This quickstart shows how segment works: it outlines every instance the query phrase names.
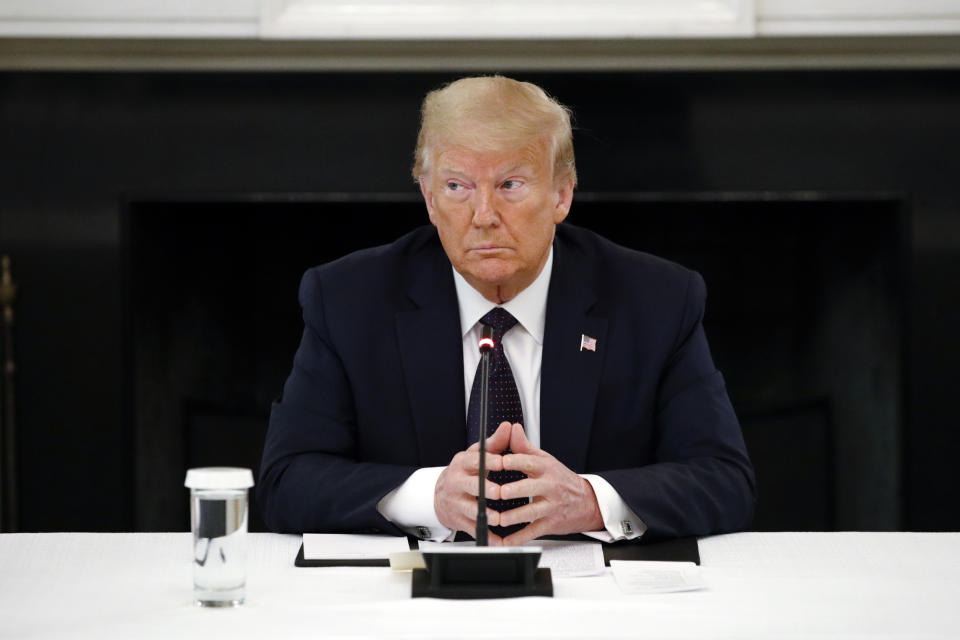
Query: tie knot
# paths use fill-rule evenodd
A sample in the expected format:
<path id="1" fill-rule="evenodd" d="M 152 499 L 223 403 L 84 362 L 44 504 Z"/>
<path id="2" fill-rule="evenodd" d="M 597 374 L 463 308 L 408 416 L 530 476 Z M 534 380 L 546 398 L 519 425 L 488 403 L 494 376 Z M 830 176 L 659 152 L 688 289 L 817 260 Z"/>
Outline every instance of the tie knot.
<path id="1" fill-rule="evenodd" d="M 496 307 L 486 314 L 480 319 L 480 323 L 486 325 L 491 326 L 494 330 L 494 335 L 498 343 L 507 331 L 517 324 L 518 320 L 507 311 L 501 307 Z"/>

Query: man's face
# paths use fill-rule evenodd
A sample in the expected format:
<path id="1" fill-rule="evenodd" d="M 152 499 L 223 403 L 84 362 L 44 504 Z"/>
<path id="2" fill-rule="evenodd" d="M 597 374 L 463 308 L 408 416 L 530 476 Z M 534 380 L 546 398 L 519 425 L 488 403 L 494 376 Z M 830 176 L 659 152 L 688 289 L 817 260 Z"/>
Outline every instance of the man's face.
<path id="1" fill-rule="evenodd" d="M 559 185 L 553 180 L 552 159 L 542 142 L 511 152 L 477 151 L 460 146 L 442 148 L 432 159 L 429 172 L 419 180 L 432 225 L 436 225 L 443 248 L 454 267 L 477 291 L 493 302 L 504 303 L 531 284 L 543 269 L 554 234 L 554 226 L 565 218 L 572 202 L 573 186 L 571 180 Z"/>

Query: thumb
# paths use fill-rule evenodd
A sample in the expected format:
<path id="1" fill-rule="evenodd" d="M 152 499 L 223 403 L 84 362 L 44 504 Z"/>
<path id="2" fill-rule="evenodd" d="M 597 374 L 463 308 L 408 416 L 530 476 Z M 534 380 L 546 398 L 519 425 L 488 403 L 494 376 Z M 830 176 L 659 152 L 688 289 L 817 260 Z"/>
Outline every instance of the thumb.
<path id="1" fill-rule="evenodd" d="M 518 453 L 529 454 L 533 453 L 536 449 L 529 441 L 526 437 L 522 424 L 516 423 L 512 425 L 510 435 L 509 448 L 514 453 Z"/>

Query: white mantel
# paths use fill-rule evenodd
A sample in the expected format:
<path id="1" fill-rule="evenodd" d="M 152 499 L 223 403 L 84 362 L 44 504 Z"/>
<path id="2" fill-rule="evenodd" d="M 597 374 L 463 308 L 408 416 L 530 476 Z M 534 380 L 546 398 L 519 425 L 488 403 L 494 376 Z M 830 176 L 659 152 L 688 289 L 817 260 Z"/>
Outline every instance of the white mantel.
<path id="1" fill-rule="evenodd" d="M 921 67 L 960 67 L 960 0 L 71 0 L 69 0 L 0 0 L 0 69 L 168 68 L 173 69 L 569 69 Z"/>
<path id="2" fill-rule="evenodd" d="M 480 2 L 474 0 L 262 0 L 261 35 L 271 38 L 391 39 L 555 39 L 723 36 L 752 36 L 755 24 L 753 0 L 487 0 Z"/>

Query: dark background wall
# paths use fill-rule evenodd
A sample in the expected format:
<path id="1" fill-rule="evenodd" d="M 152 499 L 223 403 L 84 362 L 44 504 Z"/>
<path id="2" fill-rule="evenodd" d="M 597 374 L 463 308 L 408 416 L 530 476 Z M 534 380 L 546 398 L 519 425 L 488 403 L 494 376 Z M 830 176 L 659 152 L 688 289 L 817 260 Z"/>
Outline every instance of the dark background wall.
<path id="1" fill-rule="evenodd" d="M 903 372 L 903 202 L 897 197 L 800 193 L 738 193 L 579 192 L 571 216 L 575 223 L 698 270 L 710 284 L 709 310 L 704 321 L 714 358 L 722 370 L 755 467 L 761 491 L 753 527 L 763 530 L 817 530 L 897 527 L 900 515 Z M 127 203 L 123 213 L 128 299 L 128 372 L 133 400 L 126 423 L 134 436 L 135 520 L 139 528 L 186 528 L 185 493 L 180 486 L 184 468 L 222 464 L 258 467 L 271 402 L 287 373 L 303 320 L 293 300 L 303 270 L 369 244 L 386 243 L 423 222 L 423 204 L 417 194 L 246 194 L 200 198 L 141 198 Z"/>
<path id="2" fill-rule="evenodd" d="M 17 305 L 18 425 L 20 444 L 21 528 L 25 530 L 124 530 L 153 526 L 142 514 L 151 510 L 135 487 L 134 454 L 137 445 L 130 421 L 129 353 L 124 350 L 127 328 L 122 197 L 127 194 L 338 192 L 371 193 L 412 191 L 408 171 L 421 95 L 457 74 L 366 74 L 0 73 L 0 251 L 10 253 L 21 292 Z M 960 529 L 960 475 L 952 461 L 960 443 L 960 412 L 954 400 L 959 366 L 960 280 L 960 73 L 953 71 L 837 72 L 514 74 L 541 84 L 577 113 L 576 143 L 582 188 L 591 192 L 882 192 L 904 194 L 909 212 L 904 367 L 906 390 L 899 450 L 877 454 L 903 463 L 898 493 L 851 522 L 855 528 Z M 238 232 L 227 223 L 209 242 L 229 247 Z M 870 494 L 850 498 L 871 502 Z"/>

